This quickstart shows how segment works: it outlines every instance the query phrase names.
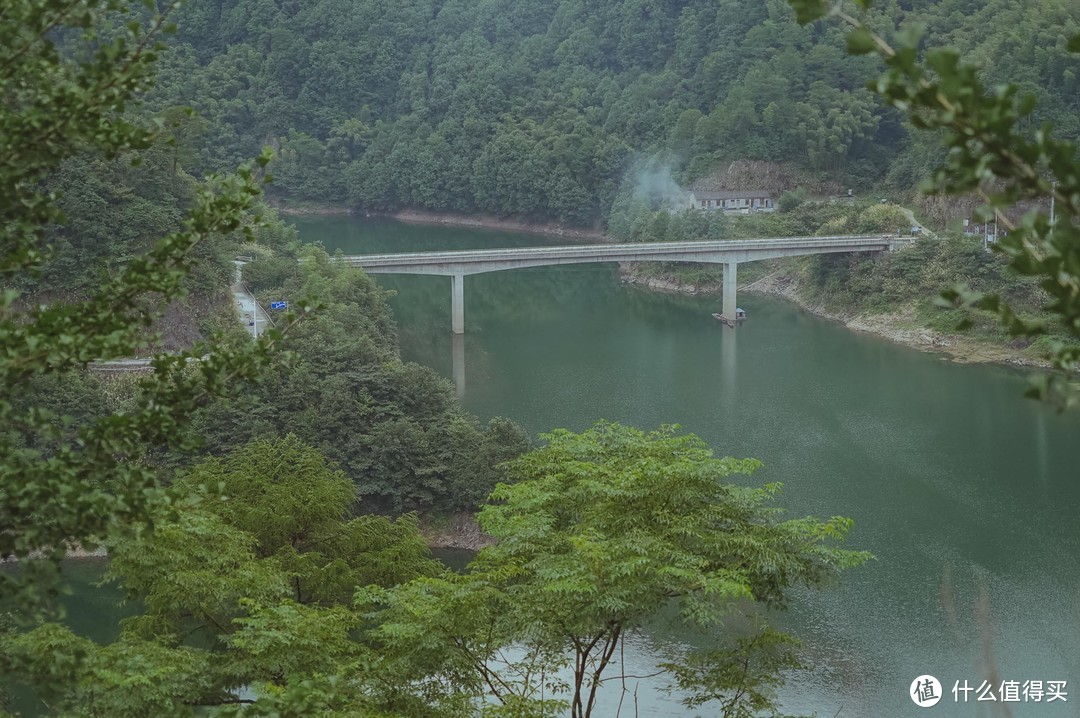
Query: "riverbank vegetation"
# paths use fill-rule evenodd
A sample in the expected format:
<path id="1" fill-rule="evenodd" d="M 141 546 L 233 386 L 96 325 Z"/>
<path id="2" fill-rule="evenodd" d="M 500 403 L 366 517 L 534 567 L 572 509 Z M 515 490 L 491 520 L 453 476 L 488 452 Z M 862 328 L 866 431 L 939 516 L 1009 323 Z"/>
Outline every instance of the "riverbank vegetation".
<path id="1" fill-rule="evenodd" d="M 848 29 L 847 46 L 852 55 L 879 57 L 887 69 L 872 86 L 889 105 L 905 111 L 915 126 L 939 135 L 943 145 L 949 149 L 948 159 L 922 182 L 924 190 L 940 194 L 974 193 L 985 201 L 978 214 L 985 221 L 992 220 L 1008 232 L 993 247 L 1008 259 L 1010 271 L 1035 280 L 1046 299 L 1040 303 L 1044 316 L 1029 317 L 999 292 L 979 292 L 961 284 L 945 292 L 942 298 L 963 313 L 991 312 L 1008 334 L 1023 341 L 1046 339 L 1053 367 L 1071 372 L 1080 367 L 1080 284 L 1075 276 L 1080 257 L 1080 148 L 1075 141 L 1075 127 L 1066 120 L 1056 128 L 1048 122 L 1033 132 L 1039 96 L 1016 85 L 1000 85 L 990 92 L 981 81 L 978 68 L 962 60 L 964 54 L 956 48 L 935 49 L 926 56 L 931 72 L 918 62 L 919 37 L 915 33 L 891 42 L 875 28 L 871 14 L 848 15 L 824 0 L 791 0 L 801 22 L 810 23 L 835 14 Z M 1033 392 L 1068 407 L 1080 401 L 1075 389 L 1056 376 L 1035 378 Z M 1049 195 L 1059 212 L 1051 217 L 1033 208 L 1018 221 L 1006 215 L 1017 204 L 1039 202 Z M 1080 53 L 1080 38 L 1075 24 L 1066 26 L 1069 35 L 1058 36 L 1058 47 L 1066 52 Z M 1065 335 L 1065 341 L 1052 337 L 1047 312 Z M 866 10 L 871 3 L 859 3 L 860 10 Z"/>
<path id="2" fill-rule="evenodd" d="M 668 656 L 666 667 L 691 706 L 713 698 L 725 702 L 725 717 L 775 707 L 770 689 L 797 663 L 795 638 L 770 627 L 767 613 L 785 608 L 795 587 L 820 585 L 869 556 L 837 547 L 852 524 L 848 519 L 784 519 L 773 503 L 780 486 L 749 487 L 734 478 L 759 468 L 754 460 L 717 459 L 698 438 L 666 428 L 650 433 L 605 423 L 581 434 L 558 430 L 545 438 L 546 445 L 507 464 L 507 477 L 478 516 L 481 524 L 498 542 L 480 551 L 464 573 L 453 574 L 430 558 L 413 514 L 393 519 L 355 513 L 359 496 L 355 482 L 294 436 L 253 442 L 222 458 L 197 463 L 170 487 L 174 506 L 160 506 L 152 529 L 109 542 L 108 579 L 118 581 L 147 610 L 125 621 L 117 641 L 99 646 L 54 623 L 0 634 L 0 671 L 18 684 L 33 685 L 55 710 L 92 716 L 187 715 L 200 708 L 244 706 L 242 715 L 531 716 L 565 712 L 584 718 L 629 697 L 597 691 L 620 672 L 619 646 L 641 635 L 659 611 L 706 635 L 690 663 L 680 651 Z"/>

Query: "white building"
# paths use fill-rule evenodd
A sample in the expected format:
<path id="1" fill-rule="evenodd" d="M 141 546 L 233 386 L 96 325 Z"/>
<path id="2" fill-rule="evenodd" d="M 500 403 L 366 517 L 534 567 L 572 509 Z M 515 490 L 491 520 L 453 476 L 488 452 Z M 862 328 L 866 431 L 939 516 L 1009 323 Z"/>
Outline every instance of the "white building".
<path id="1" fill-rule="evenodd" d="M 700 191 L 694 193 L 695 206 L 700 209 L 708 211 L 715 210 L 722 210 L 728 212 L 748 213 L 758 211 L 770 212 L 776 210 L 776 196 L 774 192 L 767 190 L 733 190 L 729 191 Z"/>

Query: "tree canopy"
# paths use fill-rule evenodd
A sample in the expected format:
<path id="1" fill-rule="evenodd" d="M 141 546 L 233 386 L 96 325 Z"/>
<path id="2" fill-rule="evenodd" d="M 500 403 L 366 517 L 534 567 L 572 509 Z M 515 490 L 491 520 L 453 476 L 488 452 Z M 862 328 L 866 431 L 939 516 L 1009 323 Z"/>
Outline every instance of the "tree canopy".
<path id="1" fill-rule="evenodd" d="M 784 0 L 748 4 L 735 0 L 610 0 L 401 2 L 320 0 L 302 3 L 205 0 L 182 8 L 178 40 L 166 58 L 152 102 L 160 110 L 191 104 L 205 123 L 190 135 L 201 171 L 228 167 L 257 152 L 268 137 L 278 149 L 276 192 L 291 199 L 341 202 L 371 210 L 403 208 L 509 215 L 587 225 L 606 219 L 620 184 L 636 156 L 669 153 L 681 182 L 693 181 L 727 160 L 750 159 L 790 163 L 831 181 L 865 189 L 886 181 L 906 191 L 942 159 L 936 138 L 913 133 L 902 112 L 876 101 L 864 81 L 883 65 L 876 57 L 847 55 L 842 28 L 830 23 L 800 25 Z M 1035 3 L 1005 0 L 974 4 L 957 0 L 882 0 L 871 9 L 871 23 L 888 37 L 919 23 L 926 28 L 924 46 L 949 45 L 978 65 L 986 87 L 1010 81 L 1039 96 L 1039 107 L 1027 122 L 1053 121 L 1065 138 L 1080 135 L 1077 75 L 1080 65 L 1067 51 L 1063 35 L 1080 31 L 1080 13 L 1066 0 Z"/>
<path id="2" fill-rule="evenodd" d="M 309 679 L 346 672 L 354 665 L 376 660 L 353 636 L 362 621 L 349 607 L 354 589 L 371 584 L 387 586 L 441 570 L 430 556 L 414 515 L 395 520 L 373 515 L 353 516 L 357 495 L 353 482 L 311 447 L 290 436 L 274 441 L 254 441 L 221 460 L 211 459 L 189 470 L 172 488 L 176 504 L 154 512 L 154 529 L 111 540 L 107 579 L 119 581 L 134 599 L 145 604 L 145 613 L 126 620 L 118 640 L 102 647 L 56 624 L 44 624 L 26 633 L 0 636 L 0 672 L 37 688 L 56 710 L 94 716 L 137 715 L 191 715 L 198 707 L 233 705 L 254 701 L 238 697 L 243 692 L 279 694 Z"/>
<path id="3" fill-rule="evenodd" d="M 612 423 L 578 434 L 560 430 L 546 436 L 547 445 L 509 463 L 512 484 L 500 484 L 478 518 L 498 543 L 481 551 L 462 574 L 452 574 L 430 558 L 414 517 L 355 515 L 357 490 L 348 477 L 295 437 L 255 441 L 222 459 L 209 459 L 184 474 L 172 488 L 177 502 L 154 512 L 154 528 L 110 541 L 108 579 L 119 581 L 146 612 L 125 620 L 118 640 L 102 647 L 54 623 L 24 633 L 0 633 L 0 671 L 26 684 L 35 685 L 56 709 L 88 715 L 190 715 L 200 709 L 245 706 L 243 715 L 321 714 L 409 716 L 536 715 L 556 708 L 584 718 L 595 711 L 599 686 L 614 675 L 622 640 L 646 632 L 657 614 L 670 613 L 705 637 L 692 659 L 673 654 L 668 668 L 692 706 L 717 697 L 726 702 L 725 717 L 774 707 L 771 689 L 784 669 L 796 667 L 795 639 L 768 626 L 769 612 L 784 608 L 795 586 L 820 586 L 868 555 L 838 548 L 851 520 L 785 519 L 773 502 L 779 486 L 752 487 L 733 480 L 758 468 L 755 460 L 716 459 L 699 438 L 665 427 L 651 434 Z"/>
<path id="4" fill-rule="evenodd" d="M 254 163 L 230 177 L 215 177 L 194 190 L 182 217 L 143 254 L 131 258 L 80 300 L 28 304 L 19 285 L 36 274 L 50 255 L 49 228 L 68 222 L 56 192 L 57 169 L 80 153 L 98 154 L 107 161 L 149 148 L 154 131 L 124 113 L 137 94 L 146 89 L 165 15 L 156 13 L 147 23 L 134 22 L 105 41 L 97 34 L 117 12 L 118 3 L 87 0 L 65 8 L 36 0 L 16 0 L 6 5 L 0 27 L 0 93 L 6 98 L 0 116 L 0 295 L 0 558 L 27 559 L 35 551 L 57 558 L 69 541 L 89 545 L 145 523 L 153 506 L 164 499 L 158 470 L 140 459 L 153 447 L 175 445 L 187 420 L 206 398 L 222 393 L 232 379 L 252 376 L 266 362 L 275 334 L 254 345 L 210 349 L 202 346 L 154 361 L 155 374 L 141 384 L 138 398 L 126 411 L 98 417 L 74 427 L 62 415 L 27 397 L 45 383 L 65 380 L 93 361 L 139 355 L 152 341 L 147 331 L 171 300 L 183 295 L 199 246 L 211 237 L 252 230 L 254 201 L 261 191 Z M 36 560 L 17 573 L 0 572 L 0 598 L 18 597 L 23 608 L 39 610 L 51 584 L 41 578 L 55 571 L 55 562 Z M 66 41 L 62 53 L 55 43 L 59 36 Z"/>
<path id="5" fill-rule="evenodd" d="M 794 586 L 818 586 L 869 556 L 836 547 L 851 527 L 850 519 L 785 519 L 773 503 L 780 486 L 749 487 L 734 477 L 751 473 L 761 465 L 754 460 L 718 459 L 697 436 L 679 434 L 670 426 L 651 433 L 604 422 L 579 435 L 562 429 L 545 435 L 546 445 L 508 464 L 514 483 L 500 485 L 477 518 L 497 543 L 480 551 L 463 575 L 419 579 L 390 591 L 370 592 L 379 625 L 373 634 L 382 654 L 410 659 L 390 664 L 397 675 L 416 675 L 412 663 L 461 683 L 478 696 L 503 706 L 508 715 L 537 715 L 557 709 L 582 718 L 593 714 L 601 684 L 615 676 L 621 642 L 646 630 L 661 612 L 693 628 L 705 644 L 692 670 L 681 671 L 678 680 L 692 702 L 720 696 L 731 702 L 729 716 L 743 715 L 754 699 L 771 708 L 767 685 L 781 665 L 740 673 L 732 668 L 768 644 L 770 650 L 793 640 L 767 627 L 767 610 L 784 609 Z"/>

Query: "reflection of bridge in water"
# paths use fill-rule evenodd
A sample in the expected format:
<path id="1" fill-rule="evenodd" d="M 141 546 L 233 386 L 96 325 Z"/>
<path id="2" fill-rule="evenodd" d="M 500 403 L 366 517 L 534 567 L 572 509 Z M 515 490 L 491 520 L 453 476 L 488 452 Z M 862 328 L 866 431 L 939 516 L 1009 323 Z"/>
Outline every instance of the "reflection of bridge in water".
<path id="1" fill-rule="evenodd" d="M 464 343 L 465 339 L 463 334 L 455 333 L 452 338 L 452 371 L 453 379 L 459 399 L 463 399 L 465 394 L 465 348 Z"/>
<path id="2" fill-rule="evenodd" d="M 346 256 L 345 261 L 370 273 L 420 274 L 450 276 L 452 280 L 452 327 L 455 334 L 464 334 L 464 301 L 463 284 L 465 275 L 532 267 L 601 262 L 635 262 L 656 261 L 723 264 L 723 314 L 728 317 L 735 317 L 737 269 L 738 263 L 795 256 L 855 252 L 887 252 L 911 244 L 914 240 L 883 235 L 861 235 L 715 241 L 572 245 L 511 249 L 466 250 Z"/>
<path id="3" fill-rule="evenodd" d="M 738 332 L 732 331 L 723 333 L 721 340 L 720 367 L 720 373 L 721 385 L 725 387 L 723 399 L 728 409 L 734 411 L 736 380 L 737 354 L 737 338 Z M 466 338 L 464 334 L 453 333 L 451 337 L 451 376 L 456 389 L 459 400 L 464 400 L 466 393 Z"/>

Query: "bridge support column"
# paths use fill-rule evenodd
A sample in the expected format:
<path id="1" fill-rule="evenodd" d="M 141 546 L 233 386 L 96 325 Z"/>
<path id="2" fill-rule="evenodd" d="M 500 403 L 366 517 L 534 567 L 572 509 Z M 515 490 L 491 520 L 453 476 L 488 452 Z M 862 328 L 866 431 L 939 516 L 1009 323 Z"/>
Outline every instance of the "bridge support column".
<path id="1" fill-rule="evenodd" d="M 724 317 L 733 322 L 736 318 L 737 300 L 737 263 L 732 262 L 724 265 L 722 292 L 723 290 L 722 311 Z"/>
<path id="2" fill-rule="evenodd" d="M 452 330 L 454 334 L 464 334 L 464 308 L 463 289 L 464 275 L 457 274 L 451 275 L 452 283 Z"/>

